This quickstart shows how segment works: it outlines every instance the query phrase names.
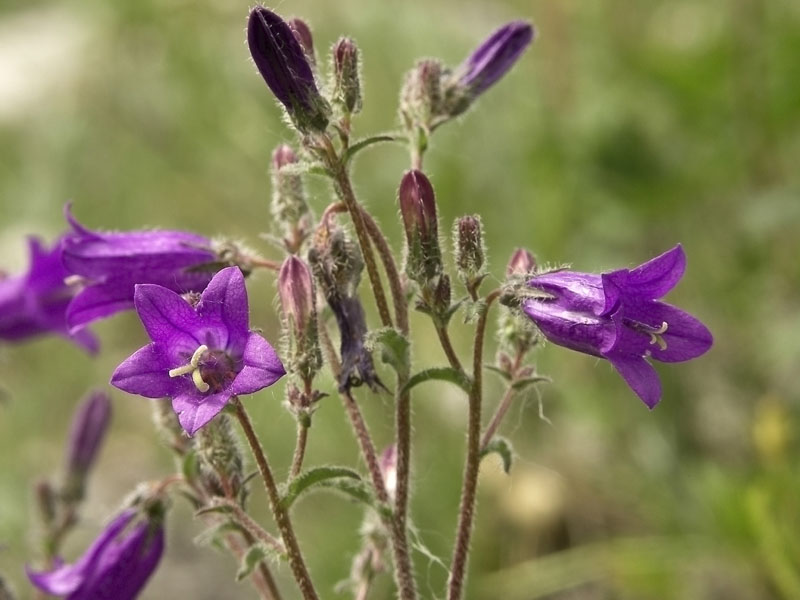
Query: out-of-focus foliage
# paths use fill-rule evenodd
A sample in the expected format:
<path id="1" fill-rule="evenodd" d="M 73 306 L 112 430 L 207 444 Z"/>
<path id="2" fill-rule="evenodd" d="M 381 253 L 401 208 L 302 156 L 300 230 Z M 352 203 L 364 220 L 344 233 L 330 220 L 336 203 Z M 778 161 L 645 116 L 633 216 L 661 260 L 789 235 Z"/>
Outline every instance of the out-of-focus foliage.
<path id="1" fill-rule="evenodd" d="M 307 16 L 322 53 L 343 33 L 356 39 L 363 54 L 364 109 L 354 124 L 360 135 L 393 128 L 401 76 L 419 56 L 437 56 L 454 65 L 493 28 L 514 17 L 531 18 L 541 35 L 519 65 L 458 122 L 436 133 L 425 167 L 436 189 L 443 232 L 457 215 L 481 213 L 490 253 L 491 283 L 498 283 L 513 247 L 526 244 L 545 262 L 569 262 L 584 271 L 634 265 L 682 241 L 689 257 L 688 273 L 670 298 L 708 323 L 717 341 L 711 353 L 687 365 L 658 365 L 664 380 L 664 401 L 650 414 L 605 363 L 549 346 L 537 355 L 539 370 L 555 380 L 511 414 L 502 432 L 513 439 L 518 456 L 509 478 L 487 460 L 483 471 L 469 598 L 791 599 L 800 597 L 800 435 L 800 395 L 797 382 L 800 326 L 800 4 L 786 0 L 536 1 L 441 0 L 392 4 L 362 0 L 302 0 L 279 4 L 281 14 Z M 248 3 L 174 0 L 68 0 L 58 3 L 6 0 L 0 7 L 0 268 L 12 272 L 24 266 L 24 235 L 35 231 L 51 239 L 64 228 L 61 206 L 72 199 L 76 216 L 93 229 L 157 226 L 241 237 L 269 252 L 257 234 L 269 229 L 267 162 L 275 145 L 292 138 L 243 44 Z M 20 592 L 26 589 L 21 566 L 32 557 L 30 482 L 58 467 L 69 415 L 86 388 L 105 382 L 116 364 L 145 341 L 136 317 L 129 313 L 96 326 L 105 348 L 95 361 L 59 338 L 0 348 L 0 571 Z M 440 593 L 447 572 L 430 555 L 448 562 L 461 476 L 467 402 L 456 389 L 432 384 L 415 393 L 415 493 L 412 514 L 422 552 L 415 554 L 424 597 Z M 76 556 L 125 492 L 141 479 L 163 477 L 172 466 L 150 425 L 148 400 L 114 394 L 116 420 L 94 477 L 83 524 L 67 545 L 68 559 Z M 234 561 L 191 542 L 200 529 L 179 501 L 168 535 L 167 559 L 143 597 L 251 597 L 251 589 L 233 582 Z M 295 520 L 313 573 L 327 598 L 357 550 L 360 508 L 334 496 L 318 495 L 298 503 Z M 377 146 L 360 157 L 355 172 L 359 192 L 398 248 L 402 237 L 394 195 L 408 156 L 397 146 Z M 336 397 L 323 400 L 311 430 L 308 464 L 357 462 L 357 450 Z M 288 469 L 295 429 L 278 385 L 246 400 L 277 468 Z M 277 338 L 275 288 L 270 276 L 260 273 L 250 281 L 254 325 Z M 358 397 L 381 445 L 391 440 L 391 400 L 360 391 Z M 428 321 L 417 317 L 416 361 L 427 365 L 444 363 Z M 312 184 L 317 215 L 331 198 L 325 183 Z M 454 333 L 456 348 L 467 350 L 470 328 L 459 324 Z M 500 382 L 489 386 L 487 413 L 499 398 Z M 374 598 L 390 598 L 387 577 L 376 588 Z M 537 416 L 538 398 L 551 425 Z"/>

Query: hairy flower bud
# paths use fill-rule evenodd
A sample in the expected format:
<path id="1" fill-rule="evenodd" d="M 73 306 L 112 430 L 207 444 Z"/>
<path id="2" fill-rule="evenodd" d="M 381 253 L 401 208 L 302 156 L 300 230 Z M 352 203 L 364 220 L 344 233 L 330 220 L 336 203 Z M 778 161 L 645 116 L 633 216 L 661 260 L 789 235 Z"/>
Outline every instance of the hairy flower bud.
<path id="1" fill-rule="evenodd" d="M 441 80 L 443 71 L 441 62 L 434 59 L 423 59 L 417 63 L 415 67 L 406 74 L 400 97 L 400 113 L 407 130 L 413 132 L 420 127 L 425 133 L 430 131 L 433 119 L 441 112 L 442 100 Z"/>
<path id="2" fill-rule="evenodd" d="M 201 468 L 201 479 L 206 490 L 213 495 L 226 496 L 228 491 L 238 496 L 243 480 L 243 460 L 240 448 L 229 419 L 226 415 L 220 415 L 199 431 L 196 437 L 196 446 Z"/>
<path id="3" fill-rule="evenodd" d="M 111 404 L 108 394 L 101 392 L 93 392 L 81 404 L 74 414 L 68 448 L 66 470 L 66 479 L 62 493 L 63 497 L 68 501 L 74 502 L 83 498 L 86 478 L 94 463 L 109 426 L 111 418 Z"/>
<path id="4" fill-rule="evenodd" d="M 344 37 L 339 39 L 333 48 L 332 54 L 333 62 L 333 98 L 341 107 L 346 114 L 354 114 L 360 112 L 362 105 L 361 87 L 359 76 L 359 52 L 355 43 L 352 39 Z"/>
<path id="5" fill-rule="evenodd" d="M 467 288 L 471 295 L 475 295 L 480 284 L 486 275 L 485 258 L 485 251 L 481 221 L 478 215 L 460 217 L 455 221 L 453 233 L 456 266 L 459 277 Z"/>
<path id="6" fill-rule="evenodd" d="M 506 271 L 507 278 L 517 275 L 524 275 L 531 274 L 536 268 L 536 262 L 535 258 L 531 252 L 524 248 L 518 248 L 513 253 L 508 263 Z"/>
<path id="7" fill-rule="evenodd" d="M 260 73 L 274 95 L 285 107 L 294 124 L 301 132 L 316 131 L 324 131 L 327 127 L 330 108 L 317 89 L 313 72 L 302 46 L 288 24 L 276 14 L 261 6 L 256 6 L 250 13 L 247 30 L 248 43 L 252 57 Z"/>
<path id="8" fill-rule="evenodd" d="M 437 215 L 434 191 L 428 178 L 419 170 L 411 170 L 406 173 L 401 182 L 398 194 L 400 209 L 407 241 L 405 270 L 409 278 L 423 286 L 430 284 L 443 272 L 441 249 L 439 245 Z"/>
<path id="9" fill-rule="evenodd" d="M 305 194 L 301 176 L 284 168 L 298 162 L 298 158 L 290 146 L 283 144 L 276 148 L 272 155 L 271 166 L 272 193 L 271 210 L 273 221 L 287 251 L 293 254 L 298 253 L 304 241 L 310 233 L 313 218 Z"/>
<path id="10" fill-rule="evenodd" d="M 306 22 L 298 17 L 295 17 L 288 20 L 287 23 L 294 34 L 295 38 L 302 47 L 307 59 L 313 67 L 316 63 L 316 58 L 314 50 L 312 33 L 310 28 Z"/>
<path id="11" fill-rule="evenodd" d="M 311 272 L 305 262 L 295 256 L 290 256 L 284 262 L 279 272 L 278 289 L 285 323 L 286 335 L 289 341 L 289 351 L 288 372 L 298 375 L 303 382 L 310 382 L 322 365 L 321 353 L 318 345 L 315 294 Z"/>

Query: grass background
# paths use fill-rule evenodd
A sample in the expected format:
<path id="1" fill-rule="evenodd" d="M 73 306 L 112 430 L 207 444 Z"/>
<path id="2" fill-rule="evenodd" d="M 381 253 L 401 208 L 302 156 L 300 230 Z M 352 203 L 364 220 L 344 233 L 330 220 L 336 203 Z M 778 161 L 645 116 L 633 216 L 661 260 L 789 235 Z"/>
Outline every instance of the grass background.
<path id="1" fill-rule="evenodd" d="M 669 300 L 699 316 L 716 335 L 713 351 L 687 365 L 657 365 L 664 382 L 664 402 L 650 414 L 606 363 L 550 345 L 535 355 L 538 369 L 555 380 L 540 391 L 547 423 L 538 416 L 535 396 L 512 412 L 504 428 L 519 454 L 510 478 L 488 463 L 483 468 L 469 598 L 670 599 L 800 598 L 799 476 L 800 255 L 800 6 L 788 0 L 536 1 L 438 0 L 399 2 L 297 0 L 275 6 L 284 16 L 303 15 L 311 23 L 320 60 L 341 33 L 355 37 L 364 55 L 364 110 L 355 123 L 357 136 L 392 129 L 401 76 L 420 56 L 435 56 L 455 65 L 492 29 L 515 17 L 534 21 L 540 36 L 512 73 L 483 97 L 474 111 L 437 133 L 425 165 L 436 189 L 443 232 L 459 214 L 481 213 L 490 250 L 492 284 L 501 280 L 507 258 L 516 246 L 526 245 L 544 262 L 568 262 L 581 271 L 633 266 L 681 241 L 689 257 L 688 272 Z M 127 229 L 157 226 L 242 238 L 270 253 L 257 236 L 270 228 L 267 164 L 273 147 L 293 137 L 249 59 L 243 33 L 248 3 L 201 0 L 67 0 L 63 2 L 3 0 L 0 4 L 0 268 L 12 273 L 25 267 L 23 236 L 33 231 L 51 240 L 64 228 L 60 207 L 72 199 L 76 216 L 92 228 Z M 21 568 L 34 554 L 36 537 L 29 485 L 35 478 L 57 473 L 71 410 L 88 387 L 104 386 L 114 365 L 146 341 L 135 315 L 125 313 L 96 326 L 104 351 L 93 360 L 58 338 L 0 347 L 0 546 L 0 571 L 24 598 L 30 595 Z M 457 391 L 433 383 L 414 396 L 414 522 L 429 554 L 449 563 L 463 459 L 466 401 Z M 115 420 L 91 487 L 83 522 L 66 546 L 67 558 L 76 556 L 135 482 L 166 476 L 172 462 L 151 431 L 148 401 L 113 391 Z M 168 556 L 142 597 L 250 598 L 251 588 L 232 582 L 233 560 L 191 542 L 201 529 L 179 499 L 169 525 Z M 359 508 L 330 495 L 306 499 L 296 510 L 297 529 L 323 596 L 332 597 L 358 547 Z M 408 158 L 400 147 L 382 146 L 365 153 L 354 169 L 359 194 L 399 249 L 401 238 L 394 193 Z M 291 457 L 294 430 L 278 385 L 246 399 L 273 462 L 283 474 Z M 312 429 L 308 462 L 358 464 L 357 449 L 337 399 L 324 400 Z M 276 340 L 275 286 L 265 272 L 251 279 L 252 323 Z M 380 446 L 391 441 L 391 400 L 358 393 Z M 415 555 L 423 598 L 441 597 L 447 572 L 422 552 Z M 413 320 L 416 366 L 444 363 L 428 322 Z M 318 214 L 331 199 L 325 183 L 311 182 L 312 203 Z M 460 352 L 470 347 L 470 327 L 456 326 L 453 337 Z M 487 413 L 503 390 L 489 379 Z M 279 574 L 288 599 L 295 593 L 284 567 Z M 372 598 L 392 597 L 385 577 Z"/>

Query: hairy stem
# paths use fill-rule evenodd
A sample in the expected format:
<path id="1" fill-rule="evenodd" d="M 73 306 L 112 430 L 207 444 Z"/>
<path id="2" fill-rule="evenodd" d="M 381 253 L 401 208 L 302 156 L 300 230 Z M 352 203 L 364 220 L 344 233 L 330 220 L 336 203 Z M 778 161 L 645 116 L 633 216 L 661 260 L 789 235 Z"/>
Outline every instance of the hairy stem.
<path id="1" fill-rule="evenodd" d="M 486 428 L 481 439 L 480 450 L 483 451 L 491 440 L 510 407 L 515 397 L 515 391 L 511 383 L 506 390 L 502 399 L 497 409 Z"/>
<path id="2" fill-rule="evenodd" d="M 383 503 L 388 503 L 389 499 L 375 447 L 365 421 L 359 407 L 349 390 L 341 392 L 342 399 L 347 413 L 359 443 L 360 449 L 367 466 L 378 500 Z"/>
<path id="3" fill-rule="evenodd" d="M 407 523 L 410 480 L 410 443 L 411 433 L 410 410 L 410 393 L 404 389 L 408 381 L 408 373 L 398 373 L 395 397 L 395 421 L 397 456 L 397 477 L 392 540 L 397 584 L 399 589 L 399 597 L 403 600 L 411 600 L 417 597 L 408 541 L 408 527 Z"/>
<path id="4" fill-rule="evenodd" d="M 318 596 L 311 579 L 293 529 L 288 511 L 282 506 L 279 492 L 275 480 L 260 442 L 253 428 L 252 423 L 239 398 L 235 396 L 230 399 L 237 417 L 253 454 L 264 483 L 273 515 L 284 542 L 290 567 L 305 600 L 318 600 Z"/>
<path id="5" fill-rule="evenodd" d="M 483 348 L 487 318 L 490 306 L 500 293 L 497 289 L 486 297 L 486 303 L 481 312 L 476 329 L 473 354 L 473 382 L 469 396 L 467 452 L 462 489 L 457 532 L 452 561 L 447 596 L 448 600 L 460 600 L 462 596 L 474 516 L 478 473 L 479 469 L 482 390 Z"/>
<path id="6" fill-rule="evenodd" d="M 308 425 L 298 420 L 297 425 L 297 439 L 290 472 L 290 477 L 293 478 L 297 476 L 301 471 L 307 445 L 308 431 Z"/>
<path id="7" fill-rule="evenodd" d="M 451 366 L 460 372 L 463 372 L 463 367 L 452 345 L 446 325 L 440 325 L 436 324 L 435 327 L 440 343 Z"/>

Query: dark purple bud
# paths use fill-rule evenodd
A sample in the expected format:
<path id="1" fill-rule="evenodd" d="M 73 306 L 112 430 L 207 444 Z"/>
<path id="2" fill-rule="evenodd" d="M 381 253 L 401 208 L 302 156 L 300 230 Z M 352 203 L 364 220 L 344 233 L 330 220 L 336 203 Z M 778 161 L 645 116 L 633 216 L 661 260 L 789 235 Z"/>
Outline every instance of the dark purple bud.
<path id="1" fill-rule="evenodd" d="M 311 272 L 305 262 L 295 256 L 290 256 L 284 262 L 279 273 L 278 288 L 289 345 L 288 354 L 290 358 L 287 365 L 288 372 L 297 374 L 303 381 L 310 381 L 321 366 L 321 354 L 318 346 L 314 287 Z"/>
<path id="2" fill-rule="evenodd" d="M 536 268 L 536 262 L 535 258 L 531 252 L 524 248 L 518 248 L 513 253 L 506 268 L 506 275 L 509 277 L 516 275 L 524 275 L 531 274 Z"/>
<path id="3" fill-rule="evenodd" d="M 312 70 L 302 46 L 288 24 L 276 14 L 261 6 L 257 6 L 250 12 L 247 31 L 249 49 L 257 68 L 275 97 L 283 104 L 298 129 L 303 132 L 311 130 L 324 131 L 327 126 L 329 110 L 327 104 L 318 91 Z"/>
<path id="4" fill-rule="evenodd" d="M 362 105 L 361 88 L 359 76 L 359 52 L 354 40 L 345 37 L 340 39 L 333 47 L 333 97 L 346 114 L 354 114 L 360 111 Z"/>
<path id="5" fill-rule="evenodd" d="M 276 233 L 280 236 L 287 251 L 291 254 L 298 253 L 303 243 L 310 233 L 312 226 L 312 215 L 307 201 L 301 176 L 286 168 L 298 162 L 298 158 L 289 145 L 282 144 L 273 152 L 271 164 L 272 195 L 271 212 Z"/>
<path id="6" fill-rule="evenodd" d="M 453 231 L 456 269 L 460 278 L 472 295 L 475 294 L 480 283 L 486 275 L 485 260 L 485 252 L 481 221 L 478 215 L 460 217 L 456 220 Z"/>
<path id="7" fill-rule="evenodd" d="M 438 276 L 442 270 L 442 259 L 439 245 L 437 215 L 434 191 L 428 178 L 419 170 L 411 170 L 406 173 L 401 182 L 398 194 L 400 209 L 403 220 L 407 243 L 406 262 L 406 271 L 410 279 L 424 285 Z"/>
<path id="8" fill-rule="evenodd" d="M 307 23 L 298 17 L 295 17 L 288 20 L 287 22 L 295 37 L 302 47 L 305 54 L 312 66 L 316 63 L 316 60 L 313 43 L 313 38 L 311 30 Z"/>
<path id="9" fill-rule="evenodd" d="M 50 571 L 36 572 L 28 569 L 27 573 L 30 580 L 38 589 L 52 595 L 74 599 L 105 598 L 112 596 L 121 600 L 133 600 L 143 588 L 157 567 L 163 553 L 164 541 L 163 515 L 156 516 L 140 514 L 138 510 L 131 508 L 125 510 L 109 523 L 80 559 L 71 564 L 64 564 L 59 560 L 56 567 Z"/>
<path id="10" fill-rule="evenodd" d="M 97 391 L 90 394 L 79 406 L 74 414 L 68 447 L 66 471 L 67 475 L 63 494 L 65 498 L 71 501 L 76 501 L 83 498 L 86 478 L 95 461 L 111 421 L 111 403 L 108 394 Z"/>

